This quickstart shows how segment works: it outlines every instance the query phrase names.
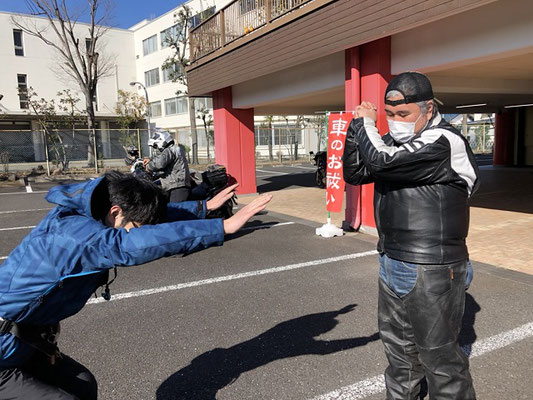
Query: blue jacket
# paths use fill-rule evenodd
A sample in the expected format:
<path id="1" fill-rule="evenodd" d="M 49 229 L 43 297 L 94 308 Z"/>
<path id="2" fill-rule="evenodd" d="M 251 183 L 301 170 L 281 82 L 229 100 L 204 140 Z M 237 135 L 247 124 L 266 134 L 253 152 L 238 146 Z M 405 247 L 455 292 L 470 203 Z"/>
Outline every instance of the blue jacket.
<path id="1" fill-rule="evenodd" d="M 47 201 L 57 204 L 40 223 L 11 253 L 0 267 L 0 316 L 20 324 L 43 325 L 52 325 L 80 311 L 95 290 L 107 281 L 108 271 L 116 266 L 131 266 L 146 263 L 166 256 L 198 250 L 223 243 L 223 223 L 221 219 L 204 220 L 206 213 L 205 202 L 168 203 L 167 222 L 156 225 L 147 225 L 129 230 L 109 228 L 91 216 L 91 196 L 102 177 L 89 182 L 53 187 L 46 196 Z M 0 369 L 20 365 L 29 359 L 35 350 L 9 333 L 0 336 Z"/>

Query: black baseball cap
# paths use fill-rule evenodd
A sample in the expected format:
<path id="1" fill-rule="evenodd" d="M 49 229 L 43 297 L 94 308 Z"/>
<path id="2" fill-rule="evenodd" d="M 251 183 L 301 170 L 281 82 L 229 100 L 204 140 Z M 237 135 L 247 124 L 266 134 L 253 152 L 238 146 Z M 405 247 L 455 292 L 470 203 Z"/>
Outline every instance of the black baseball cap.
<path id="1" fill-rule="evenodd" d="M 434 98 L 431 82 L 427 76 L 418 72 L 404 72 L 394 77 L 387 86 L 385 93 L 385 97 L 386 97 L 389 92 L 394 90 L 400 92 L 404 98 L 400 100 L 388 100 L 385 98 L 385 104 L 396 106 L 400 104 L 407 104 L 430 100 Z"/>

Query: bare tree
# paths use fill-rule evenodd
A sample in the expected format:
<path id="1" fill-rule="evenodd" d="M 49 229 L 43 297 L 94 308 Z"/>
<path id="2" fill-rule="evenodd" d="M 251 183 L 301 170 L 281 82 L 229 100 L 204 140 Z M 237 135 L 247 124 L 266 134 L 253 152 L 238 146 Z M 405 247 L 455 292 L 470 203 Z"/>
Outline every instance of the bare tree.
<path id="1" fill-rule="evenodd" d="M 211 140 L 214 144 L 214 132 L 210 128 L 213 123 L 213 117 L 210 112 L 209 109 L 203 106 L 198 110 L 198 118 L 202 120 L 204 127 L 205 134 L 206 138 L 207 150 L 208 163 L 211 163 L 210 144 Z"/>
<path id="2" fill-rule="evenodd" d="M 317 115 L 310 118 L 310 122 L 314 129 L 316 133 L 317 137 L 317 152 L 321 150 L 321 146 L 326 144 L 327 136 L 327 127 L 325 126 L 326 120 L 325 115 Z"/>
<path id="3" fill-rule="evenodd" d="M 112 0 L 86 0 L 88 5 L 84 8 L 76 9 L 70 0 L 67 6 L 67 0 L 25 0 L 32 15 L 43 17 L 48 22 L 44 25 L 40 19 L 24 17 L 19 15 L 12 17 L 13 24 L 27 34 L 38 38 L 56 50 L 60 60 L 57 64 L 58 68 L 74 80 L 80 88 L 85 98 L 87 121 L 88 128 L 91 132 L 88 149 L 88 160 L 90 165 L 94 165 L 95 156 L 94 151 L 94 129 L 96 125 L 94 100 L 99 79 L 110 74 L 112 70 L 112 63 L 100 54 L 100 45 L 101 39 L 110 27 L 106 26 L 111 12 Z M 89 17 L 89 22 L 86 31 L 79 28 L 78 20 L 85 15 Z"/>
<path id="4" fill-rule="evenodd" d="M 179 90 L 175 93 L 179 96 L 183 94 L 187 97 L 188 102 L 192 147 L 192 163 L 198 163 L 198 141 L 196 123 L 196 116 L 195 103 L 193 98 L 189 97 L 188 90 L 188 78 L 186 69 L 190 64 L 190 60 L 188 56 L 189 30 L 193 16 L 191 8 L 183 4 L 179 11 L 174 14 L 176 28 L 173 34 L 166 36 L 163 40 L 173 50 L 173 54 L 165 60 L 162 68 L 169 71 L 169 77 L 173 82 L 177 82 L 185 86 L 185 90 Z M 209 9 L 197 15 L 200 21 L 210 16 Z"/>

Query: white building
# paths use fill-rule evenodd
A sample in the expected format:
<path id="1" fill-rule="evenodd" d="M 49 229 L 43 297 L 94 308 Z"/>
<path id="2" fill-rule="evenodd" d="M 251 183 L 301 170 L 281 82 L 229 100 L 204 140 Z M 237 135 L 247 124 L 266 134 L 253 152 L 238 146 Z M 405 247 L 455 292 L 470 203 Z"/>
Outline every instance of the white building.
<path id="1" fill-rule="evenodd" d="M 180 142 L 190 145 L 190 123 L 187 99 L 183 93 L 185 88 L 169 79 L 168 71 L 161 68 L 165 61 L 174 51 L 166 44 L 165 37 L 176 33 L 176 12 L 183 6 L 179 6 L 153 20 L 144 20 L 128 29 L 110 28 L 103 37 L 98 52 L 111 62 L 110 73 L 99 80 L 96 97 L 94 101 L 98 128 L 101 132 L 103 158 L 113 158 L 119 153 L 111 150 L 109 129 L 117 128 L 115 108 L 118 100 L 118 91 L 136 92 L 145 97 L 144 89 L 139 85 L 131 86 L 131 81 L 144 84 L 150 105 L 151 127 L 163 128 L 174 132 Z M 57 67 L 62 61 L 56 50 L 39 39 L 23 32 L 14 24 L 13 19 L 45 28 L 48 24 L 46 18 L 0 11 L 0 35 L 4 40 L 0 41 L 0 62 L 2 74 L 0 81 L 0 130 L 5 140 L 0 140 L 0 147 L 9 145 L 13 140 L 8 138 L 10 132 L 16 132 L 27 131 L 25 147 L 34 151 L 19 151 L 28 155 L 23 161 L 43 161 L 45 156 L 37 122 L 30 112 L 27 101 L 19 95 L 18 89 L 33 88 L 39 98 L 56 99 L 59 91 L 69 88 L 79 99 L 78 108 L 84 109 L 85 99 L 77 83 Z M 192 0 L 186 3 L 193 13 L 193 24 L 198 24 L 201 16 L 212 14 L 227 4 L 229 0 Z M 272 142 L 277 152 L 291 153 L 287 141 L 272 130 Z M 205 156 L 206 138 L 202 120 L 196 119 L 200 157 Z M 203 108 L 213 109 L 211 98 L 196 98 L 196 109 Z M 81 41 L 88 36 L 88 24 L 78 23 L 76 31 Z M 300 143 L 314 139 L 315 134 L 300 134 Z M 57 43 L 58 39 L 49 28 L 46 37 Z M 258 146 L 258 151 L 264 156 L 268 154 L 268 146 Z M 281 120 L 276 125 L 282 127 L 288 125 Z M 265 119 L 258 116 L 257 126 Z M 306 151 L 301 147 L 300 154 Z"/>

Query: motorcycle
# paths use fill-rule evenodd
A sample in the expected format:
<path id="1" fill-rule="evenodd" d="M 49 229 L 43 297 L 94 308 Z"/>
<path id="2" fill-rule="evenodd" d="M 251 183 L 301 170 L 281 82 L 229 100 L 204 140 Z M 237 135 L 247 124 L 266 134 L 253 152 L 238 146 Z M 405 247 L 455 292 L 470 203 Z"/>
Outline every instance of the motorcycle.
<path id="1" fill-rule="evenodd" d="M 191 194 L 187 199 L 188 201 L 201 200 L 209 200 L 215 196 L 221 191 L 227 187 L 237 183 L 236 179 L 226 172 L 226 168 L 218 164 L 207 166 L 207 170 L 201 173 L 201 181 L 196 175 L 196 170 L 190 170 L 191 180 Z M 143 165 L 143 159 L 140 157 L 138 149 L 134 146 L 129 146 L 124 148 L 126 155 L 125 162 L 130 168 L 130 173 L 139 178 L 149 180 L 157 184 L 157 180 L 160 178 L 160 174 L 147 172 Z M 231 198 L 224 203 L 220 208 L 208 212 L 207 218 L 220 218 L 227 219 L 233 215 L 233 208 L 237 203 L 237 196 L 234 194 Z"/>
<path id="2" fill-rule="evenodd" d="M 309 154 L 313 157 L 314 164 L 317 168 L 315 175 L 315 181 L 316 185 L 320 188 L 326 188 L 327 170 L 327 151 L 319 151 L 315 154 L 312 150 Z"/>

